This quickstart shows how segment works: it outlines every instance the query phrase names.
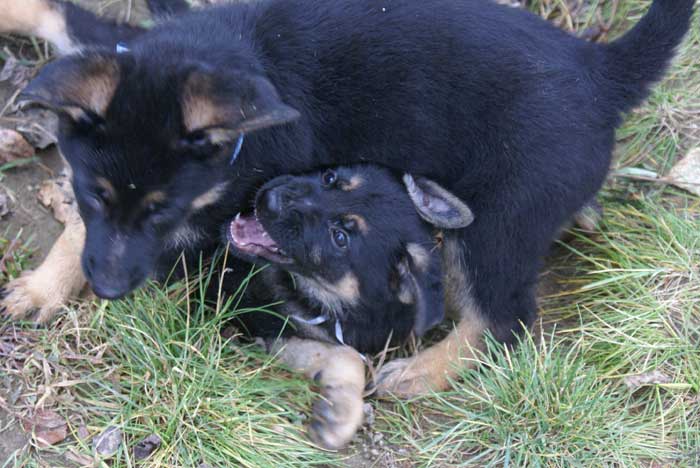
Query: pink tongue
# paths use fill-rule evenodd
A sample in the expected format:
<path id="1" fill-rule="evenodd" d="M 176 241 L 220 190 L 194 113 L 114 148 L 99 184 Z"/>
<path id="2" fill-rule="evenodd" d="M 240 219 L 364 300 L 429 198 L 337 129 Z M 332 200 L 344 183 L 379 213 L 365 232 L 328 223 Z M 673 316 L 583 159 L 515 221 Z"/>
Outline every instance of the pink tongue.
<path id="1" fill-rule="evenodd" d="M 259 221 L 253 215 L 245 216 L 238 214 L 230 226 L 233 241 L 240 246 L 246 246 L 252 244 L 270 249 L 277 249 L 276 243 L 267 233 Z"/>

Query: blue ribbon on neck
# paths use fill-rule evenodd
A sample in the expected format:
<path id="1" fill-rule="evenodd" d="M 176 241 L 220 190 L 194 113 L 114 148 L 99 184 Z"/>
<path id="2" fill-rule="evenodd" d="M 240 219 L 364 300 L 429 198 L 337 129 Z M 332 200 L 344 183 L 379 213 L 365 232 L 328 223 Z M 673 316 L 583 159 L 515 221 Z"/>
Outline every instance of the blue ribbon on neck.
<path id="1" fill-rule="evenodd" d="M 241 151 L 245 136 L 246 135 L 242 133 L 239 137 L 236 144 L 235 148 L 230 161 L 230 166 L 231 164 L 232 166 L 239 156 Z"/>

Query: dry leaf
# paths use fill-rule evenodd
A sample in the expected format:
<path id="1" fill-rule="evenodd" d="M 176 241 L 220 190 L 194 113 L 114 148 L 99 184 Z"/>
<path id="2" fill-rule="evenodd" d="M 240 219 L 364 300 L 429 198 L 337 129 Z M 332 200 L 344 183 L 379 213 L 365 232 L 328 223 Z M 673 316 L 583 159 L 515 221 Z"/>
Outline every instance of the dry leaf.
<path id="1" fill-rule="evenodd" d="M 700 196 L 700 148 L 694 148 L 688 152 L 686 156 L 675 164 L 666 178 L 669 183 L 688 191 L 696 195 Z"/>
<path id="2" fill-rule="evenodd" d="M 44 181 L 39 190 L 37 196 L 39 200 L 43 205 L 51 208 L 53 212 L 55 219 L 64 224 L 79 220 L 79 213 L 70 181 L 66 172 L 64 170 L 56 179 Z"/>
<path id="3" fill-rule="evenodd" d="M 7 59 L 0 73 L 0 81 L 8 81 L 17 88 L 24 88 L 35 74 L 36 69 L 22 64 L 14 57 L 10 55 Z"/>
<path id="4" fill-rule="evenodd" d="M 68 435 L 68 428 L 65 419 L 53 411 L 49 410 L 38 410 L 32 419 L 25 420 L 23 423 L 24 428 L 27 432 L 31 431 L 39 446 L 46 447 L 54 445 L 64 440 Z"/>
<path id="5" fill-rule="evenodd" d="M 20 159 L 30 158 L 30 157 L 34 156 L 34 149 L 24 138 L 21 134 L 13 130 L 0 128 L 0 163 L 4 163 Z"/>
<path id="6" fill-rule="evenodd" d="M 122 442 L 122 433 L 120 429 L 114 426 L 110 426 L 93 440 L 92 446 L 95 453 L 103 457 L 110 457 L 116 454 Z"/>
<path id="7" fill-rule="evenodd" d="M 630 389 L 635 390 L 642 386 L 652 384 L 662 384 L 671 382 L 671 378 L 660 371 L 656 370 L 651 372 L 628 376 L 624 378 L 625 385 Z"/>
<path id="8" fill-rule="evenodd" d="M 134 458 L 137 460 L 142 460 L 148 458 L 153 452 L 159 448 L 162 442 L 160 437 L 154 433 L 137 443 L 133 450 L 134 454 Z"/>

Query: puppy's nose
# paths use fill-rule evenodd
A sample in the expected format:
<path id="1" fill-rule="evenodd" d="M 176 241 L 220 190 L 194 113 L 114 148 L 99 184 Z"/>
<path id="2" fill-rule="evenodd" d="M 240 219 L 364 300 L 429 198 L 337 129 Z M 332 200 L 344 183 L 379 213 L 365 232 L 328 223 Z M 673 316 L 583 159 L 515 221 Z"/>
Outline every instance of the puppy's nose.
<path id="1" fill-rule="evenodd" d="M 278 214 L 283 211 L 283 200 L 282 187 L 275 187 L 267 190 L 264 196 L 264 201 L 266 208 L 269 212 Z"/>

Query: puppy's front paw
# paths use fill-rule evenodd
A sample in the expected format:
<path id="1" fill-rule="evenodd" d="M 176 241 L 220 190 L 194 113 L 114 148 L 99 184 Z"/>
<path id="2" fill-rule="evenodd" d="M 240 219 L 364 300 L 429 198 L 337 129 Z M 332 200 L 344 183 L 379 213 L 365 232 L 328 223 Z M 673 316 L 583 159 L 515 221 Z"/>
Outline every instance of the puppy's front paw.
<path id="1" fill-rule="evenodd" d="M 315 402 L 309 430 L 311 439 L 320 446 L 333 450 L 341 449 L 347 445 L 361 425 L 363 418 L 363 403 L 361 391 L 353 386 L 342 385 L 338 386 L 325 386 L 322 391 L 322 398 Z"/>
<path id="2" fill-rule="evenodd" d="M 386 363 L 379 371 L 375 382 L 377 396 L 384 396 L 391 394 L 403 398 L 409 398 L 421 395 L 425 395 L 437 390 L 446 389 L 449 385 L 447 374 L 442 367 L 428 366 L 421 365 L 421 359 L 413 358 L 397 359 Z"/>
<path id="3" fill-rule="evenodd" d="M 60 309 L 63 303 L 60 298 L 53 297 L 50 290 L 40 284 L 37 284 L 35 271 L 25 271 L 22 276 L 10 282 L 0 290 L 0 310 L 12 320 L 19 320 L 27 317 L 32 313 L 37 312 L 36 319 L 37 323 L 43 323 L 50 319 Z"/>

